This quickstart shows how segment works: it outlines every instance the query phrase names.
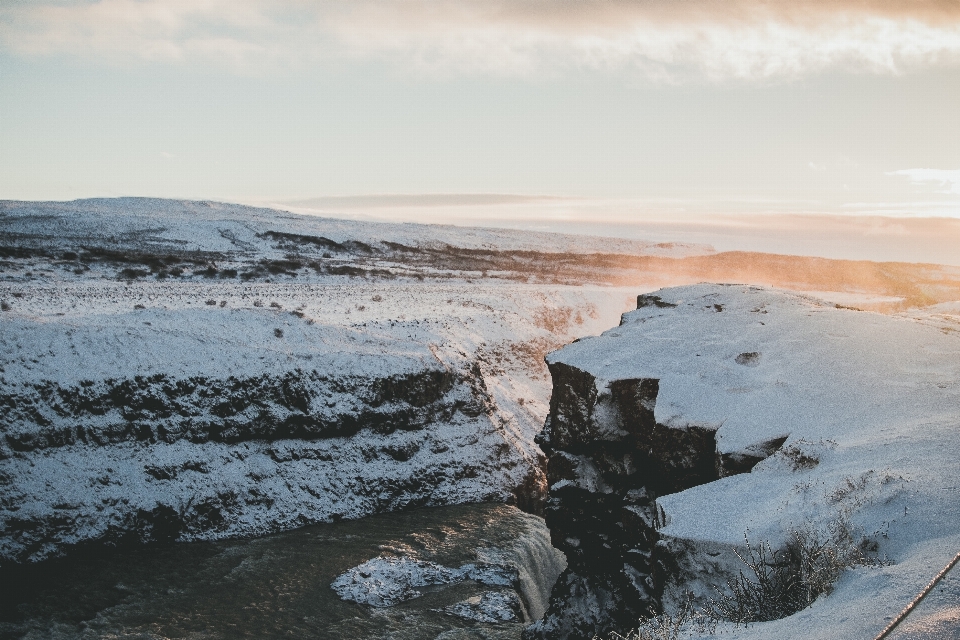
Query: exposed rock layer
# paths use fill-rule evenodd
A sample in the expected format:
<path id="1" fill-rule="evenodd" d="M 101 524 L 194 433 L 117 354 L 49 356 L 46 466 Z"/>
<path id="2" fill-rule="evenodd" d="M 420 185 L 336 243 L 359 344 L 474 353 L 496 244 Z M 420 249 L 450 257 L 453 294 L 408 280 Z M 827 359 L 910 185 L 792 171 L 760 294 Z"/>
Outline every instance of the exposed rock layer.
<path id="1" fill-rule="evenodd" d="M 955 455 L 960 379 L 960 344 L 947 316 L 889 317 L 839 308 L 816 299 L 744 285 L 701 285 L 664 290 L 638 298 L 638 310 L 623 315 L 621 325 L 596 338 L 582 339 L 546 357 L 554 382 L 550 413 L 539 440 L 548 456 L 549 497 L 545 516 L 555 545 L 567 554 L 569 566 L 555 586 L 547 615 L 525 632 L 525 638 L 584 638 L 635 628 L 638 617 L 673 607 L 690 593 L 702 607 L 745 568 L 740 557 L 751 556 L 744 538 L 780 553 L 799 540 L 830 540 L 842 530 L 849 544 L 897 559 L 899 566 L 881 570 L 849 570 L 825 603 L 745 636 L 754 637 L 830 638 L 881 631 L 883 615 L 893 615 L 929 578 L 929 574 L 904 585 L 903 574 L 935 548 L 945 561 L 956 551 L 955 501 L 939 487 L 954 484 L 959 472 Z M 849 616 L 855 600 L 859 615 Z"/>
<path id="2" fill-rule="evenodd" d="M 99 381 L 85 380 L 76 385 L 62 385 L 50 380 L 22 385 L 0 394 L 0 420 L 9 426 L 0 445 L 0 459 L 9 457 L 10 451 L 23 452 L 88 443 L 101 446 L 126 441 L 164 442 L 169 444 L 177 441 L 234 443 L 248 440 L 309 439 L 354 435 L 363 427 L 385 435 L 396 430 L 417 430 L 440 420 L 451 419 L 457 411 L 474 418 L 485 411 L 486 394 L 476 376 L 459 377 L 440 367 L 373 379 L 348 375 L 338 376 L 300 368 L 278 375 L 221 378 L 197 376 L 179 380 L 165 374 Z"/>
<path id="3" fill-rule="evenodd" d="M 175 381 L 163 375 L 122 380 L 85 381 L 73 388 L 50 382 L 8 386 L 0 400 L 3 427 L 2 458 L 2 557 L 7 560 L 40 559 L 71 544 L 92 540 L 162 540 L 212 538 L 277 530 L 296 525 L 420 505 L 484 499 L 505 500 L 535 509 L 542 483 L 534 477 L 538 471 L 512 453 L 495 418 L 492 400 L 476 370 L 451 371 L 437 364 L 420 371 L 370 379 L 349 374 L 298 370 L 249 378 L 194 377 Z"/>
<path id="4" fill-rule="evenodd" d="M 548 457 L 549 497 L 545 515 L 553 543 L 568 558 L 568 567 L 555 586 L 546 617 L 526 631 L 526 638 L 579 638 L 630 627 L 638 619 L 659 611 L 663 573 L 652 553 L 656 542 L 659 515 L 654 498 L 718 478 L 715 432 L 707 428 L 674 429 L 657 424 L 654 415 L 659 380 L 651 378 L 598 381 L 594 376 L 565 362 L 549 362 L 554 385 L 549 417 L 538 440 Z"/>

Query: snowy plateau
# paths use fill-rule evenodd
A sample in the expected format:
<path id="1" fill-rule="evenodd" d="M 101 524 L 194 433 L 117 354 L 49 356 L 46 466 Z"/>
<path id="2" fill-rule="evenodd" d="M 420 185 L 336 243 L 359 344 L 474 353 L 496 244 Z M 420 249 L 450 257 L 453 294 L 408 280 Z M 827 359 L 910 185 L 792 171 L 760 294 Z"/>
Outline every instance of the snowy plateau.
<path id="1" fill-rule="evenodd" d="M 496 501 L 545 518 L 551 539 L 568 561 L 547 606 L 544 584 L 510 590 L 500 582 L 524 582 L 522 562 L 500 564 L 485 575 L 469 556 L 448 565 L 393 552 L 355 564 L 332 583 L 349 600 L 386 608 L 440 585 L 471 581 L 487 588 L 441 610 L 472 625 L 542 618 L 526 637 L 573 638 L 628 627 L 637 615 L 708 599 L 739 571 L 746 536 L 782 549 L 797 528 L 828 526 L 839 513 L 863 534 L 881 563 L 846 570 L 832 591 L 786 619 L 714 629 L 723 638 L 872 638 L 960 548 L 957 449 L 960 420 L 960 268 L 716 252 L 709 247 L 544 233 L 340 220 L 220 203 L 123 198 L 60 203 L 0 202 L 0 569 L 42 563 L 97 546 L 239 539 L 422 507 Z M 960 619 L 955 602 L 917 616 L 942 633 Z M 558 553 L 541 553 L 551 579 L 563 568 Z M 705 282 L 746 282 L 764 286 L 695 284 Z"/>
<path id="2" fill-rule="evenodd" d="M 960 549 L 957 448 L 960 425 L 960 317 L 935 311 L 893 317 L 841 308 L 807 296 L 743 285 L 694 285 L 638 296 L 638 310 L 625 314 L 619 327 L 552 352 L 547 359 L 554 381 L 550 415 L 539 439 L 549 457 L 550 498 L 545 514 L 555 545 L 566 554 L 569 566 L 558 582 L 548 615 L 529 630 L 528 637 L 580 637 L 598 629 L 623 628 L 647 610 L 675 611 L 687 602 L 706 609 L 747 566 L 761 544 L 769 549 L 768 562 L 783 562 L 797 535 L 826 540 L 841 527 L 846 541 L 878 557 L 842 572 L 833 592 L 785 619 L 719 628 L 719 637 L 765 638 L 874 638 Z M 919 613 L 909 622 L 923 626 L 920 634 L 891 636 L 952 638 L 958 631 L 958 579 L 951 579 L 936 613 Z"/>

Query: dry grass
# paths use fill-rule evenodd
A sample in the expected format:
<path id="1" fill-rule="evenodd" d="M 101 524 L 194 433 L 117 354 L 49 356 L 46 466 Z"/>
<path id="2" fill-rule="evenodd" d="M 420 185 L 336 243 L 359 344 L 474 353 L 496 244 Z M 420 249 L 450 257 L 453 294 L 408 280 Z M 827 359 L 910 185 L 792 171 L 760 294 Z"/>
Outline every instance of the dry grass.
<path id="1" fill-rule="evenodd" d="M 809 606 L 821 595 L 830 593 L 839 576 L 848 568 L 880 565 L 886 562 L 873 555 L 877 549 L 876 543 L 863 536 L 850 522 L 845 514 L 841 513 L 823 529 L 794 529 L 785 549 L 775 551 L 768 541 L 753 545 L 745 533 L 746 553 L 735 552 L 744 566 L 736 577 L 727 581 L 726 590 L 717 588 L 718 596 L 701 608 L 694 606 L 691 593 L 674 613 L 666 613 L 640 621 L 637 627 L 624 634 L 613 632 L 605 640 L 677 640 L 715 633 L 718 623 L 731 622 L 738 624 L 776 620 L 793 614 Z"/>
<path id="2" fill-rule="evenodd" d="M 842 572 L 851 567 L 883 564 L 881 560 L 871 555 L 877 548 L 876 543 L 867 538 L 851 524 L 847 516 L 841 513 L 823 529 L 806 528 L 792 531 L 790 541 L 785 549 L 776 551 L 766 541 L 753 546 L 745 534 L 746 554 L 736 553 L 745 567 L 737 577 L 728 581 L 726 591 L 718 590 L 718 597 L 708 604 L 705 613 L 713 619 L 741 623 L 768 621 L 786 617 L 811 605 L 820 595 L 829 593 Z"/>

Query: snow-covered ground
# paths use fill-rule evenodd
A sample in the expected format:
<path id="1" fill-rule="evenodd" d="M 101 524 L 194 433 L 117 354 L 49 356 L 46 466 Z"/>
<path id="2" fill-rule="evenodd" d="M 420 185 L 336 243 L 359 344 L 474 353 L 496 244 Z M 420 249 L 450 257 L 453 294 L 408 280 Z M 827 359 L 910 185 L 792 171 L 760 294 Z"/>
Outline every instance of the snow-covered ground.
<path id="1" fill-rule="evenodd" d="M 791 528 L 846 512 L 894 563 L 846 572 L 832 595 L 786 620 L 726 631 L 750 637 L 861 637 L 880 629 L 960 547 L 956 439 L 960 401 L 960 270 L 926 265 L 856 263 L 758 254 L 716 254 L 710 247 L 514 231 L 334 220 L 217 203 L 118 199 L 57 203 L 0 202 L 0 547 L 6 560 L 47 558 L 72 543 L 123 535 L 204 539 L 255 534 L 417 505 L 529 498 L 543 489 L 542 454 L 533 440 L 548 412 L 551 382 L 542 357 L 563 344 L 614 326 L 640 293 L 668 284 L 713 280 L 770 284 L 816 293 L 831 303 L 748 287 L 695 286 L 662 294 L 675 308 L 652 306 L 630 313 L 624 326 L 565 348 L 609 379 L 616 375 L 660 378 L 656 420 L 670 426 L 698 425 L 716 429 L 719 454 L 755 453 L 786 436 L 779 450 L 752 471 L 658 499 L 669 521 L 661 535 L 694 546 L 689 565 L 729 570 L 731 557 L 711 555 L 750 538 L 782 545 Z M 938 608 L 927 620 L 955 620 L 954 609 Z M 906 311 L 888 317 L 836 306 Z M 817 460 L 809 469 L 790 460 Z M 684 584 L 705 593 L 709 584 Z"/>
<path id="2" fill-rule="evenodd" d="M 40 559 L 84 540 L 120 537 L 199 539 L 255 534 L 422 504 L 447 504 L 483 500 L 513 500 L 534 510 L 542 490 L 542 455 L 532 440 L 545 417 L 550 382 L 542 360 L 544 353 L 579 336 L 598 332 L 632 304 L 633 291 L 624 287 L 527 283 L 525 277 L 486 280 L 479 271 L 441 270 L 425 263 L 416 278 L 397 267 L 396 242 L 417 242 L 451 251 L 449 230 L 317 220 L 233 207 L 225 214 L 216 206 L 147 201 L 139 208 L 121 200 L 94 209 L 23 206 L 0 221 L 9 244 L 0 287 L 0 385 L 3 439 L 0 443 L 4 534 L 1 547 L 6 558 Z M 500 243 L 525 251 L 540 239 L 554 252 L 571 248 L 569 237 L 524 238 L 485 231 L 467 235 L 467 249 Z M 320 268 L 289 266 L 294 260 L 323 262 Z M 228 273 L 228 264 L 253 274 L 244 279 Z M 259 268 L 271 260 L 285 261 L 281 271 Z M 623 243 L 633 251 L 648 250 L 644 243 Z M 123 276 L 123 269 L 142 268 L 143 275 Z"/>
<path id="3" fill-rule="evenodd" d="M 624 316 L 623 325 L 550 354 L 549 360 L 574 366 L 596 378 L 601 400 L 611 380 L 659 379 L 654 415 L 658 424 L 681 430 L 697 427 L 715 432 L 718 461 L 763 458 L 750 472 L 731 475 L 656 499 L 662 522 L 658 552 L 679 562 L 679 577 L 668 584 L 666 602 L 676 602 L 691 590 L 702 605 L 745 567 L 730 550 L 739 549 L 746 558 L 745 535 L 754 547 L 768 541 L 774 550 L 787 547 L 795 532 L 824 531 L 843 521 L 888 563 L 847 569 L 831 594 L 820 597 L 811 607 L 778 621 L 720 628 L 719 638 L 873 638 L 960 549 L 960 364 L 960 332 L 948 308 L 891 316 L 836 308 L 814 298 L 748 286 L 699 285 L 658 291 L 656 300 Z M 955 603 L 910 618 L 910 625 L 957 637 Z"/>
<path id="4" fill-rule="evenodd" d="M 539 452 L 531 439 L 543 423 L 550 378 L 541 363 L 544 353 L 582 333 L 595 333 L 616 319 L 632 300 L 628 290 L 596 287 L 579 288 L 532 285 L 420 284 L 406 286 L 373 284 L 334 285 L 106 283 L 30 288 L 0 326 L 0 380 L 9 402 L 4 415 L 22 417 L 25 400 L 44 414 L 40 419 L 5 423 L 2 468 L 14 481 L 5 490 L 18 518 L 56 512 L 54 505 L 87 506 L 99 532 L 112 520 L 112 502 L 132 500 L 135 507 L 150 511 L 158 504 L 186 504 L 194 495 L 227 488 L 255 471 L 256 479 L 242 483 L 269 493 L 276 504 L 223 533 L 256 533 L 338 515 L 356 518 L 379 509 L 375 500 L 350 500 L 352 478 L 403 478 L 424 455 L 439 467 L 491 469 L 477 478 L 463 478 L 433 496 L 438 503 L 484 499 L 521 482 L 530 469 L 538 467 Z M 49 398 L 61 392 L 77 397 L 87 384 L 164 376 L 167 386 L 190 379 L 245 380 L 273 377 L 374 379 L 437 370 L 469 371 L 475 364 L 493 409 L 491 419 L 448 421 L 430 442 L 419 442 L 420 432 L 373 433 L 363 429 L 354 436 L 326 438 L 310 445 L 315 454 L 339 463 L 298 462 L 328 468 L 282 473 L 304 444 L 300 438 L 247 439 L 241 443 L 130 438 L 105 446 L 72 438 L 59 447 L 55 441 L 78 429 L 114 431 L 127 418 L 110 412 L 76 414 Z M 311 401 L 313 415 L 355 414 L 356 389 L 327 390 L 321 402 Z M 420 452 L 410 461 L 367 452 L 404 448 L 416 442 Z M 143 416 L 137 421 L 171 430 L 178 416 Z M 27 453 L 17 451 L 47 432 L 54 443 Z M 161 467 L 160 475 L 178 475 L 182 483 L 176 491 L 147 470 Z M 192 464 L 206 469 L 171 471 Z M 313 505 L 306 511 L 297 504 L 306 501 Z"/>
<path id="5" fill-rule="evenodd" d="M 468 228 L 434 224 L 368 222 L 294 214 L 283 211 L 214 202 L 200 202 L 137 198 L 80 200 L 71 202 L 32 202 L 0 201 L 0 233 L 18 246 L 77 251 L 87 246 L 186 251 L 231 254 L 285 255 L 286 251 L 274 245 L 275 233 L 318 236 L 335 243 L 366 243 L 382 250 L 390 248 L 379 244 L 384 241 L 410 248 L 442 249 L 452 247 L 464 250 L 505 252 L 592 253 L 676 257 L 713 254 L 713 249 L 706 244 L 664 243 L 507 229 Z"/>

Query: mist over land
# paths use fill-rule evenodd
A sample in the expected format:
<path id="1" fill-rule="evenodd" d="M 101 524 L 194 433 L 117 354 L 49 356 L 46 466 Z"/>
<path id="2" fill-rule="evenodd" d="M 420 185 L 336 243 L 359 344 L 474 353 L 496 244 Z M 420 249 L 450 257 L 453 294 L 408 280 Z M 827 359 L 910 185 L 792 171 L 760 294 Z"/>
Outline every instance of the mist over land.
<path id="1" fill-rule="evenodd" d="M 682 242 L 708 245 L 718 251 L 744 251 L 839 259 L 927 263 L 960 266 L 960 217 L 949 214 L 958 204 L 945 200 L 946 215 L 905 214 L 902 204 L 863 203 L 838 210 L 823 203 L 783 202 L 698 202 L 679 199 L 654 201 L 485 194 L 468 195 L 436 194 L 320 198 L 270 203 L 279 208 L 307 214 L 385 221 L 407 221 L 571 233 L 662 242 Z"/>

